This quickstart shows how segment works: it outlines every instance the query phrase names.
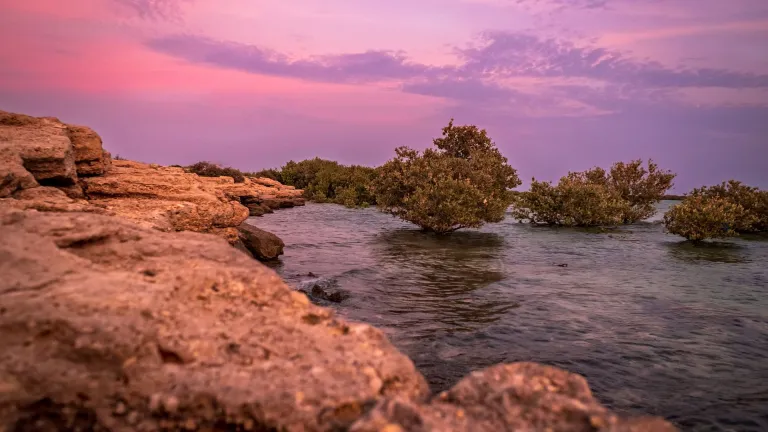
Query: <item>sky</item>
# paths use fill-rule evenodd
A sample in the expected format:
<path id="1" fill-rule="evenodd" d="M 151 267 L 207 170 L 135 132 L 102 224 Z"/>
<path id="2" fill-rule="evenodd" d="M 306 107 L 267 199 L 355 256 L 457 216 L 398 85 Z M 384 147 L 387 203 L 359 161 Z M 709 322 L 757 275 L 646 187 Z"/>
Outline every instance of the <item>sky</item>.
<path id="1" fill-rule="evenodd" d="M 485 129 L 527 185 L 530 179 L 555 180 L 568 172 L 639 158 L 652 159 L 678 174 L 673 191 L 679 192 L 733 178 L 768 189 L 768 0 L 91 0 L 0 0 L 0 84 L 0 110 L 54 116 L 66 122 L 91 126 L 102 136 L 106 149 L 125 158 L 163 164 L 186 164 L 206 160 L 251 171 L 317 156 L 350 164 L 379 165 L 394 156 L 394 147 L 427 148 L 450 119 Z"/>

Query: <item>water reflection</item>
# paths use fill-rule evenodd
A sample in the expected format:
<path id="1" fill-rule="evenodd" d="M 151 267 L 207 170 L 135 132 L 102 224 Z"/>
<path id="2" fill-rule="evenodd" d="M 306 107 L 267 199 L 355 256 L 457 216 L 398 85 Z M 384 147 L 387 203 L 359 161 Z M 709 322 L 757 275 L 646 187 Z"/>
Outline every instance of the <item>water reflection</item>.
<path id="1" fill-rule="evenodd" d="M 444 331 L 470 331 L 496 321 L 508 311 L 518 306 L 513 300 L 503 300 L 503 294 L 494 295 L 492 291 L 501 289 L 498 285 L 504 278 L 502 259 L 504 240 L 499 234 L 480 232 L 458 232 L 441 236 L 414 230 L 400 230 L 380 233 L 372 241 L 372 251 L 386 278 L 394 283 L 385 284 L 388 312 L 404 316 L 397 326 L 408 326 L 411 320 L 432 320 Z M 429 335 L 432 326 L 424 333 Z"/>
<path id="2" fill-rule="evenodd" d="M 705 242 L 697 243 L 685 241 L 673 242 L 666 243 L 667 249 L 670 255 L 676 259 L 682 261 L 692 263 L 703 261 L 721 263 L 742 263 L 747 261 L 746 251 L 744 247 L 733 243 L 719 242 Z"/>

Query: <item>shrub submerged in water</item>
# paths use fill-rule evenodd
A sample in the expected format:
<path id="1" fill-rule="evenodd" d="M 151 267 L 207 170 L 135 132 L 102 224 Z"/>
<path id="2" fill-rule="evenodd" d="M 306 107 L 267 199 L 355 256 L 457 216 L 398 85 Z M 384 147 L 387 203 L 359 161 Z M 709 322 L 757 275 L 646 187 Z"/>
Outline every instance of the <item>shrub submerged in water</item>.
<path id="1" fill-rule="evenodd" d="M 731 203 L 740 205 L 745 210 L 745 216 L 736 222 L 734 228 L 738 233 L 759 232 L 764 232 L 768 231 L 768 191 L 761 191 L 759 188 L 746 185 L 739 181 L 733 180 L 729 180 L 718 185 L 706 187 L 697 188 L 690 192 L 689 196 L 715 197 L 724 199 Z"/>
<path id="2" fill-rule="evenodd" d="M 730 237 L 738 235 L 735 228 L 746 216 L 746 212 L 742 206 L 722 197 L 697 195 L 687 197 L 683 202 L 672 207 L 664 214 L 663 223 L 668 232 L 679 235 L 693 241 L 700 241 L 705 239 Z"/>
<path id="3" fill-rule="evenodd" d="M 535 224 L 567 226 L 596 226 L 632 223 L 648 218 L 654 214 L 655 206 L 672 185 L 675 174 L 660 169 L 652 160 L 645 169 L 642 160 L 635 160 L 628 163 L 621 162 L 614 164 L 608 172 L 598 167 L 582 172 L 572 172 L 561 178 L 557 185 L 553 187 L 550 182 L 540 182 L 533 179 L 529 191 L 518 194 L 514 201 L 512 214 L 515 218 Z"/>
<path id="4" fill-rule="evenodd" d="M 761 232 L 768 231 L 768 191 L 762 191 L 755 187 L 748 186 L 736 180 L 729 180 L 718 185 L 707 187 L 696 188 L 679 204 L 670 208 L 664 216 L 664 224 L 668 232 L 682 236 L 689 240 L 698 241 L 711 238 L 722 238 L 735 236 L 740 233 Z"/>
<path id="5" fill-rule="evenodd" d="M 507 159 L 503 157 L 485 131 L 473 126 L 454 126 L 452 119 L 442 131 L 442 137 L 433 140 L 434 147 L 421 152 L 405 147 L 396 148 L 396 157 L 380 167 L 373 185 L 378 206 L 383 211 L 420 226 L 425 230 L 440 233 L 445 233 L 468 227 L 478 227 L 487 222 L 498 222 L 504 219 L 506 209 L 512 201 L 511 189 L 521 185 L 516 170 L 507 164 Z"/>

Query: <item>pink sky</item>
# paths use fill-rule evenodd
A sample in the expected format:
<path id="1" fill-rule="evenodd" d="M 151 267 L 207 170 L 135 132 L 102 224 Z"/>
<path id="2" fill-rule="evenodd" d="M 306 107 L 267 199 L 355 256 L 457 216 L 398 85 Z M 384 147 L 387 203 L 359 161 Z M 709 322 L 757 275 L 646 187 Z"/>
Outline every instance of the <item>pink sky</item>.
<path id="1" fill-rule="evenodd" d="M 0 100 L 0 109 L 58 117 L 63 120 L 92 126 L 103 136 L 106 148 L 124 157 L 167 164 L 211 160 L 249 170 L 279 166 L 285 162 L 318 156 L 349 163 L 378 164 L 393 156 L 393 148 L 402 145 L 424 148 L 450 118 L 484 127 L 524 178 L 555 179 L 566 172 L 633 158 L 653 158 L 678 173 L 677 191 L 734 177 L 768 188 L 768 3 L 763 0 L 423 0 L 291 0 L 67 0 L 0 0 Z"/>

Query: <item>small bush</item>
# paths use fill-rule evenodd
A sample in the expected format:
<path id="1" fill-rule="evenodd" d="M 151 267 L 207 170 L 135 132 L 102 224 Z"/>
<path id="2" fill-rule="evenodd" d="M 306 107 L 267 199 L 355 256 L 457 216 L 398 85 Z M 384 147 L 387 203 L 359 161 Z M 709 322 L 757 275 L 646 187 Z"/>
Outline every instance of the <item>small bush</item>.
<path id="1" fill-rule="evenodd" d="M 442 137 L 433 140 L 434 148 L 420 152 L 406 147 L 396 148 L 396 157 L 383 165 L 373 183 L 377 204 L 381 210 L 420 226 L 425 230 L 440 233 L 446 233 L 462 228 L 482 226 L 485 222 L 498 222 L 503 220 L 507 208 L 512 200 L 511 189 L 521 184 L 514 169 L 507 164 L 507 159 L 503 157 L 485 131 L 473 126 L 454 126 L 452 119 L 442 132 Z"/>
<path id="2" fill-rule="evenodd" d="M 697 188 L 690 192 L 689 196 L 715 197 L 724 199 L 731 203 L 740 205 L 745 211 L 745 216 L 736 222 L 734 228 L 738 233 L 759 232 L 764 232 L 768 231 L 768 191 L 762 191 L 758 188 L 749 186 L 735 180 L 729 180 L 718 185 L 707 187 Z"/>
<path id="3" fill-rule="evenodd" d="M 275 169 L 267 169 L 259 171 L 245 174 L 249 177 L 264 178 L 268 178 L 279 182 L 285 184 L 282 178 L 281 170 Z"/>
<path id="4" fill-rule="evenodd" d="M 732 237 L 737 235 L 736 226 L 747 216 L 745 210 L 742 206 L 722 197 L 697 195 L 688 197 L 679 204 L 672 207 L 664 214 L 663 223 L 668 232 L 679 235 L 693 241 L 699 241 L 707 239 Z"/>
<path id="5" fill-rule="evenodd" d="M 653 161 L 648 161 L 646 169 L 640 159 L 626 163 L 622 162 L 614 164 L 609 171 L 598 167 L 582 172 L 572 172 L 561 178 L 556 187 L 547 182 L 539 182 L 533 179 L 530 190 L 519 194 L 514 201 L 512 215 L 518 219 L 536 224 L 568 226 L 595 226 L 633 223 L 651 217 L 656 211 L 655 206 L 671 186 L 675 175 L 668 171 L 660 170 Z"/>
<path id="6" fill-rule="evenodd" d="M 280 169 L 279 176 L 283 183 L 304 190 L 304 196 L 311 201 L 336 203 L 351 207 L 366 207 L 377 204 L 371 189 L 371 183 L 377 174 L 374 168 L 356 165 L 347 166 L 332 161 L 316 158 L 297 162 L 290 161 Z"/>
<path id="7" fill-rule="evenodd" d="M 211 177 L 228 176 L 233 178 L 235 183 L 240 183 L 244 182 L 245 178 L 244 174 L 239 170 L 233 168 L 220 166 L 211 162 L 201 161 L 187 167 L 187 171 L 205 177 Z"/>
<path id="8" fill-rule="evenodd" d="M 572 226 L 581 227 L 617 225 L 623 223 L 623 217 L 630 209 L 629 203 L 623 199 L 616 191 L 604 185 L 593 183 L 584 178 L 582 173 L 572 173 L 560 179 L 556 187 L 547 182 L 540 182 L 533 180 L 529 191 L 519 194 L 515 199 L 512 212 L 512 216 L 518 219 L 541 225 Z"/>

